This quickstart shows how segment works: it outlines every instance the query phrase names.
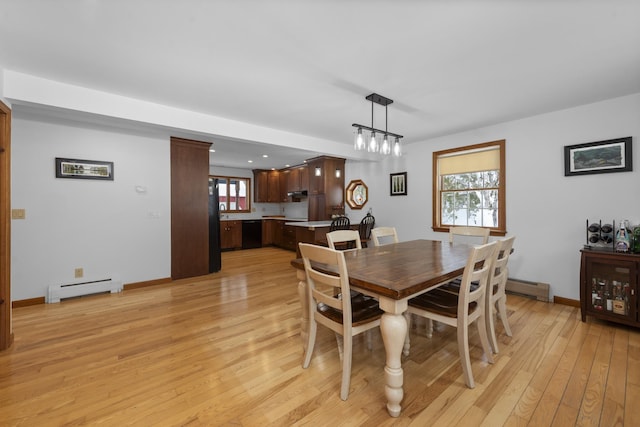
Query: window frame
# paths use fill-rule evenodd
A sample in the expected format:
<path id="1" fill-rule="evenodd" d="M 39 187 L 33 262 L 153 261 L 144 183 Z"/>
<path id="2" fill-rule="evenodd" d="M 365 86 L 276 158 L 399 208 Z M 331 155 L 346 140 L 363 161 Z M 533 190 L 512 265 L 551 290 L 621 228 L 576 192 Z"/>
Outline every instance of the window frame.
<path id="1" fill-rule="evenodd" d="M 209 178 L 216 179 L 223 179 L 228 182 L 231 180 L 241 180 L 246 181 L 246 192 L 247 190 L 246 198 L 247 202 L 246 209 L 228 209 L 227 204 L 225 205 L 225 209 L 220 209 L 219 212 L 228 214 L 239 213 L 250 213 L 252 200 L 251 195 L 251 178 L 249 177 L 226 176 L 220 175 L 209 175 Z M 226 185 L 227 191 L 226 197 L 228 201 L 230 196 L 229 192 L 231 185 Z M 219 193 L 219 197 L 221 196 Z"/>
<path id="2" fill-rule="evenodd" d="M 432 229 L 436 232 L 449 232 L 450 225 L 442 225 L 441 198 L 441 177 L 439 171 L 439 159 L 444 156 L 448 156 L 454 153 L 460 154 L 497 147 L 499 150 L 499 165 L 498 210 L 498 227 L 490 227 L 492 236 L 503 236 L 507 234 L 506 227 L 506 181 L 505 140 L 494 141 L 471 145 L 433 152 L 432 156 Z"/>

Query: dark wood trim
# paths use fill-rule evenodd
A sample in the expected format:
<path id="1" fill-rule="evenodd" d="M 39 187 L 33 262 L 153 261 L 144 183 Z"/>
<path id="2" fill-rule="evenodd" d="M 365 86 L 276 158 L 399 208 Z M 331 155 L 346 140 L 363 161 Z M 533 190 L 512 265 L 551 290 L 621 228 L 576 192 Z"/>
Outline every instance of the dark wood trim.
<path id="1" fill-rule="evenodd" d="M 13 301 L 12 304 L 12 308 L 18 308 L 42 304 L 46 303 L 44 295 L 43 297 L 39 297 L 22 300 Z"/>
<path id="2" fill-rule="evenodd" d="M 573 307 L 580 307 L 580 301 L 562 297 L 554 296 L 553 298 L 553 302 L 557 304 L 565 305 Z"/>
<path id="3" fill-rule="evenodd" d="M 13 335 L 11 317 L 11 288 L 10 275 L 11 257 L 10 251 L 11 245 L 11 196 L 10 192 L 11 186 L 11 109 L 4 103 L 0 101 L 0 302 L 0 337 L 0 350 L 4 350 L 10 347 L 13 341 Z"/>
<path id="4" fill-rule="evenodd" d="M 169 283 L 172 281 L 170 277 L 165 278 L 151 280 L 126 284 L 123 285 L 123 291 L 137 289 L 152 286 L 164 284 Z"/>

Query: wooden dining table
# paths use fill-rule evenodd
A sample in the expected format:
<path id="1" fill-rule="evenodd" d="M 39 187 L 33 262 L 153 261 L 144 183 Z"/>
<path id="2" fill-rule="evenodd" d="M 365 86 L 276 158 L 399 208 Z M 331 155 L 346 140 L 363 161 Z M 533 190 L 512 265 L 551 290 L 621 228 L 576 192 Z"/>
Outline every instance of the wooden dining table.
<path id="1" fill-rule="evenodd" d="M 375 247 L 345 251 L 345 257 L 351 288 L 368 295 L 378 298 L 380 306 L 384 313 L 382 317 L 380 327 L 386 355 L 385 376 L 385 395 L 387 399 L 387 410 L 392 417 L 399 417 L 401 410 L 401 402 L 404 396 L 403 385 L 403 370 L 401 364 L 401 357 L 407 332 L 407 323 L 403 314 L 407 309 L 409 299 L 435 288 L 461 275 L 471 252 L 472 246 L 451 244 L 438 241 L 424 240 L 414 240 Z M 308 335 L 309 319 L 309 309 L 307 295 L 306 276 L 302 259 L 296 259 L 290 263 L 298 269 L 298 291 L 302 306 L 301 333 L 304 344 Z"/>

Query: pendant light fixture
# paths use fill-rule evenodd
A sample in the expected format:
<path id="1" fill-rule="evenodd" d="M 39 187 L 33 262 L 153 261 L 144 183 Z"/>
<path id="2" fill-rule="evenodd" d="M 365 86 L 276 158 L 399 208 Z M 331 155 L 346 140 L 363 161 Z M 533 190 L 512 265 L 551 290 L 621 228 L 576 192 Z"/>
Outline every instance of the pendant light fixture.
<path id="1" fill-rule="evenodd" d="M 374 93 L 365 97 L 365 99 L 371 101 L 371 126 L 362 125 L 355 123 L 351 125 L 357 129 L 353 148 L 357 151 L 365 151 L 379 153 L 385 155 L 393 154 L 395 156 L 399 156 L 403 153 L 401 151 L 400 140 L 404 136 L 387 131 L 388 117 L 387 106 L 393 102 L 393 100 Z M 385 107 L 385 131 L 374 128 L 374 103 Z M 365 144 L 365 138 L 363 134 L 363 129 L 370 131 L 369 141 Z M 377 134 L 383 135 L 382 144 L 378 142 Z M 395 141 L 392 148 L 390 141 L 390 137 L 394 137 Z"/>

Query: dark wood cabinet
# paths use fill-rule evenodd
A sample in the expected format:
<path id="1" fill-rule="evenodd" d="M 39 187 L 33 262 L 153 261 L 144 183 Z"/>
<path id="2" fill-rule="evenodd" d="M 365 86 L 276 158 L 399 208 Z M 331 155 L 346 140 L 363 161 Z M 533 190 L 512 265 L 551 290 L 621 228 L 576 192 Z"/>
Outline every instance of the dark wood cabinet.
<path id="1" fill-rule="evenodd" d="M 308 166 L 302 165 L 303 166 L 298 166 L 288 169 L 287 180 L 287 186 L 288 192 L 301 191 L 308 190 L 309 184 L 308 170 Z"/>
<path id="2" fill-rule="evenodd" d="M 584 249 L 581 252 L 580 293 L 582 322 L 586 320 L 587 315 L 601 319 L 633 326 L 640 327 L 640 320 L 638 316 L 637 294 L 638 290 L 638 272 L 640 268 L 640 255 L 623 253 L 607 252 Z"/>
<path id="3" fill-rule="evenodd" d="M 282 202 L 280 190 L 280 175 L 279 171 L 267 170 L 253 170 L 254 178 L 254 202 L 263 203 L 277 203 Z"/>
<path id="4" fill-rule="evenodd" d="M 209 151 L 210 143 L 175 138 L 171 138 L 170 145 L 171 173 L 171 275 L 172 279 L 179 279 L 209 274 L 209 216 L 208 205 L 209 191 L 208 187 L 209 165 Z"/>
<path id="5" fill-rule="evenodd" d="M 232 249 L 238 249 L 242 248 L 242 221 L 236 220 L 229 220 L 227 221 L 221 221 L 220 226 L 220 231 L 221 249 L 225 250 Z"/>
<path id="6" fill-rule="evenodd" d="M 344 214 L 344 175 L 345 159 L 324 156 L 308 160 L 309 198 L 309 213 L 308 217 L 309 221 L 326 220 L 331 219 L 333 215 L 340 215 Z"/>
<path id="7" fill-rule="evenodd" d="M 275 224 L 274 220 L 266 219 L 262 221 L 262 246 L 268 246 L 274 244 Z"/>

